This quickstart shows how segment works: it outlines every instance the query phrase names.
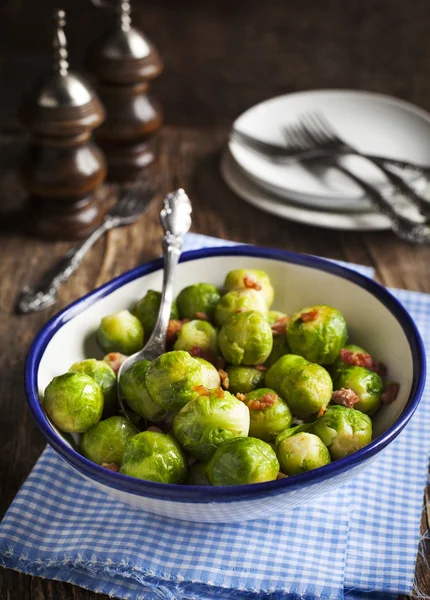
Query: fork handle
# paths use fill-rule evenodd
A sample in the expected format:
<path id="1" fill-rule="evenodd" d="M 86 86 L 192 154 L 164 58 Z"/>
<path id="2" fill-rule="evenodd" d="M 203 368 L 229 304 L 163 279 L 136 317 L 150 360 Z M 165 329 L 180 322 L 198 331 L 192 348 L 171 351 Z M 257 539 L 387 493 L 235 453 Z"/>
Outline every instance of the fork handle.
<path id="1" fill-rule="evenodd" d="M 100 226 L 96 229 L 82 242 L 78 245 L 72 248 L 49 270 L 44 274 L 39 282 L 34 286 L 28 286 L 24 287 L 17 299 L 16 310 L 18 313 L 27 314 L 40 311 L 54 304 L 57 300 L 59 288 L 64 284 L 77 269 L 86 254 L 102 235 L 115 226 L 115 218 L 107 216 Z"/>

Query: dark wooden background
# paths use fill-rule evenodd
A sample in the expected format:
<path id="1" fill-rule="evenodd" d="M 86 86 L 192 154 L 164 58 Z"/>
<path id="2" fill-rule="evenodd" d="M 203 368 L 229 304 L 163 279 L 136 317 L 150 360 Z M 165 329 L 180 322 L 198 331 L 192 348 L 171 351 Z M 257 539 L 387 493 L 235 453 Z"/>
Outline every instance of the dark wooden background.
<path id="1" fill-rule="evenodd" d="M 413 247 L 399 241 L 389 232 L 368 234 L 335 232 L 279 220 L 245 204 L 226 188 L 218 173 L 219 152 L 225 142 L 229 124 L 244 108 L 276 94 L 312 88 L 360 88 L 399 96 L 430 110 L 430 3 L 426 0 L 259 0 L 222 0 L 206 2 L 195 0 L 134 0 L 134 19 L 156 43 L 165 62 L 165 73 L 153 86 L 164 107 L 167 121 L 161 135 L 162 166 L 166 176 L 165 191 L 183 185 L 191 195 L 194 207 L 193 230 L 215 236 L 374 265 L 378 279 L 386 285 L 430 292 L 430 247 Z M 27 348 L 39 328 L 60 308 L 114 276 L 161 253 L 158 209 L 155 205 L 139 224 L 111 233 L 98 243 L 72 280 L 61 291 L 59 305 L 43 313 L 19 318 L 13 314 L 14 300 L 22 285 L 38 276 L 71 246 L 65 242 L 52 243 L 25 238 L 11 227 L 7 215 L 25 198 L 14 167 L 27 140 L 14 115 L 22 93 L 50 64 L 51 14 L 54 7 L 68 10 L 68 35 L 72 67 L 81 68 L 90 42 L 112 22 L 112 16 L 93 7 L 88 0 L 65 0 L 60 4 L 51 0 L 0 0 L 0 429 L 0 515 L 6 510 L 45 444 L 26 409 L 22 381 L 23 365 Z M 6 570 L 0 572 L 0 600 L 94 600 L 100 596 L 62 583 L 45 581 Z M 413 598 L 430 597 L 430 576 L 427 562 L 420 556 L 417 567 L 417 588 Z M 422 531 L 427 527 L 423 513 Z"/>

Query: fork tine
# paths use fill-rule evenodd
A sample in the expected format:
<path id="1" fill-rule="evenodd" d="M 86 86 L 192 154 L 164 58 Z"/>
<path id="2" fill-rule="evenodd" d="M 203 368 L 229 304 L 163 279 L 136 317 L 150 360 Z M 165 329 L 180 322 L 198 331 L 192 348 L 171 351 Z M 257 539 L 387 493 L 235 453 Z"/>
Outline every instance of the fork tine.
<path id="1" fill-rule="evenodd" d="M 325 132 L 326 136 L 337 142 L 341 142 L 340 138 L 337 135 L 332 125 L 324 114 L 319 111 L 313 114 L 314 121 L 318 123 L 321 130 Z"/>

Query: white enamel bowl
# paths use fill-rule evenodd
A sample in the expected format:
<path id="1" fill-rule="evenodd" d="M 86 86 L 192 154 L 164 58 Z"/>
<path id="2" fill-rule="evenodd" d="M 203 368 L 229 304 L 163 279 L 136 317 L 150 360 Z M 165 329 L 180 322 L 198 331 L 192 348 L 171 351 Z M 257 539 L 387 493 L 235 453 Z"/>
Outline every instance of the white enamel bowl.
<path id="1" fill-rule="evenodd" d="M 233 522 L 256 518 L 271 512 L 284 511 L 313 500 L 353 477 L 395 439 L 412 416 L 419 403 L 425 380 L 425 355 L 419 334 L 409 315 L 391 294 L 372 280 L 328 261 L 312 257 L 248 246 L 203 249 L 185 253 L 179 266 L 176 283 L 176 293 L 188 284 L 203 281 L 221 286 L 226 273 L 231 269 L 249 267 L 266 270 L 274 284 L 276 295 L 275 308 L 291 313 L 297 309 L 314 304 L 327 304 L 338 308 L 344 315 L 348 323 L 351 341 L 363 346 L 389 366 L 389 376 L 400 383 L 400 394 L 394 403 L 380 411 L 374 420 L 375 439 L 370 445 L 352 455 L 313 471 L 279 480 L 255 485 L 223 487 L 200 487 L 161 484 L 137 479 L 109 471 L 90 462 L 74 450 L 68 439 L 51 424 L 43 412 L 39 398 L 52 378 L 66 371 L 72 363 L 90 356 L 101 356 L 94 343 L 94 333 L 102 316 L 133 305 L 148 289 L 160 289 L 162 280 L 162 262 L 157 260 L 122 275 L 74 303 L 48 322 L 34 341 L 27 358 L 25 377 L 27 399 L 31 411 L 48 442 L 69 465 L 95 486 L 114 498 L 154 514 L 198 522 Z"/>

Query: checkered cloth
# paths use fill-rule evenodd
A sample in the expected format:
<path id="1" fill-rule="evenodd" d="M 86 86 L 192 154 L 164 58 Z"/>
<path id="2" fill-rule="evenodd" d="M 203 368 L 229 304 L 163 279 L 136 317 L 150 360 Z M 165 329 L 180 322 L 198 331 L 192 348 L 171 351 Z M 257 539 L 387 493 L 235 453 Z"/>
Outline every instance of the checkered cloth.
<path id="1" fill-rule="evenodd" d="M 49 447 L 45 450 L 12 504 L 0 527 L 0 565 L 30 574 L 65 581 L 118 598 L 141 600 L 226 600 L 236 599 L 293 600 L 299 599 L 394 600 L 398 593 L 408 594 L 412 589 L 418 542 L 423 489 L 426 481 L 428 440 L 430 435 L 430 395 L 427 391 L 419 408 L 407 427 L 382 455 L 352 481 L 314 503 L 268 519 L 234 524 L 198 524 L 172 520 L 144 513 L 121 504 L 98 491 L 73 471 Z M 430 297 L 419 293 L 394 290 L 395 295 L 413 316 L 422 334 L 426 347 L 430 349 Z M 191 235 L 188 239 L 187 249 L 211 245 L 225 245 L 225 242 Z M 348 265 L 356 270 L 371 274 L 364 266 Z"/>

